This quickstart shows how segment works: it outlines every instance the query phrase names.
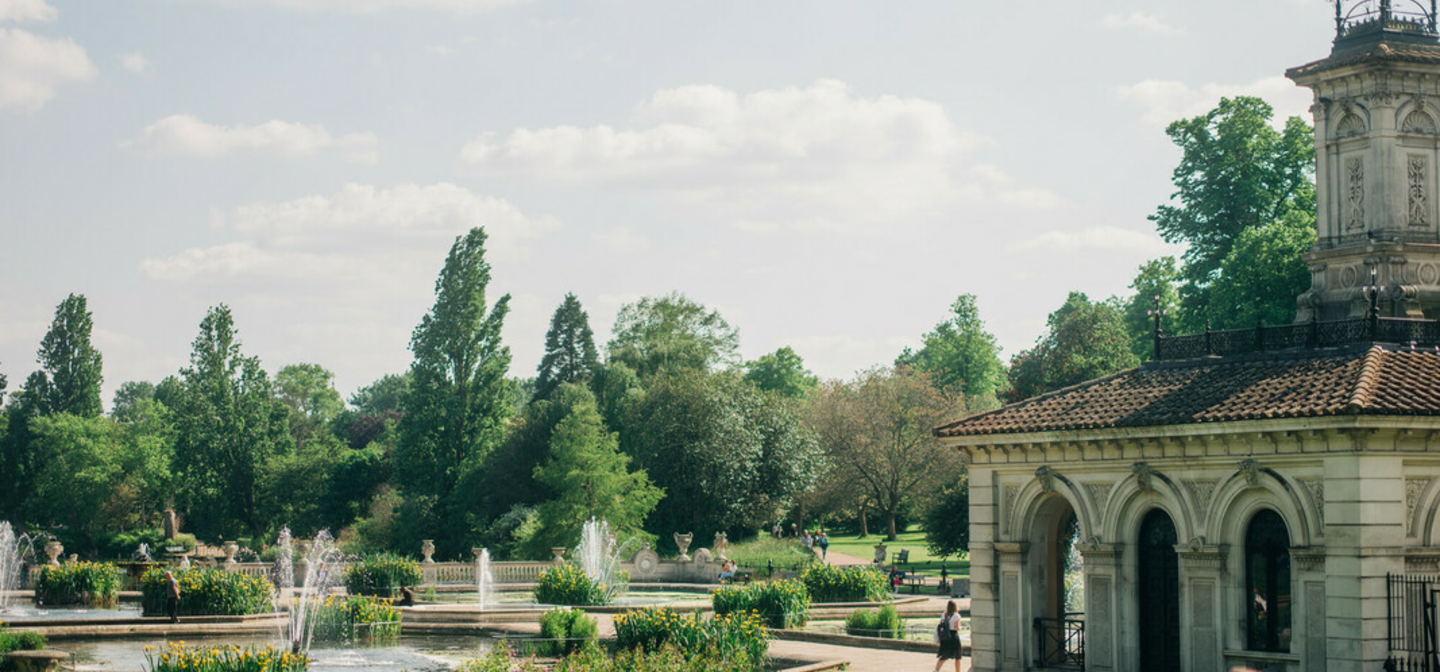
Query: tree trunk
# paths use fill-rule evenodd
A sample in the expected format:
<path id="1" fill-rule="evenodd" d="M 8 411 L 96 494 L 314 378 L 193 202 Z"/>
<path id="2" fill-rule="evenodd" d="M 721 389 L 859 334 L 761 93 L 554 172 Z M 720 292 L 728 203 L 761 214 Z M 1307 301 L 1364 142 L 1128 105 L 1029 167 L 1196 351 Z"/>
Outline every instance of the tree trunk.
<path id="1" fill-rule="evenodd" d="M 887 526 L 888 528 L 886 541 L 893 541 L 897 538 L 896 525 L 896 513 L 892 511 L 887 513 L 887 520 L 888 518 Z"/>
<path id="2" fill-rule="evenodd" d="M 866 509 L 865 505 L 862 503 L 859 513 L 860 519 L 860 538 L 864 538 L 868 537 L 868 529 Z"/>

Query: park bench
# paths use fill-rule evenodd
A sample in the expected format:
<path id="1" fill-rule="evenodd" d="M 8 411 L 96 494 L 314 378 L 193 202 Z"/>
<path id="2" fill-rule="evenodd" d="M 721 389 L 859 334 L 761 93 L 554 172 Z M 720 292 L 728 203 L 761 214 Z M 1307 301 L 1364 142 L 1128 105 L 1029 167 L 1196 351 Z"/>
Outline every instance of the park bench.
<path id="1" fill-rule="evenodd" d="M 753 580 L 755 573 L 754 569 L 743 568 L 741 569 L 737 569 L 734 574 L 729 580 L 731 583 L 748 584 Z"/>
<path id="2" fill-rule="evenodd" d="M 904 550 L 897 551 L 894 556 L 893 564 L 908 564 L 910 549 L 902 549 Z"/>
<path id="3" fill-rule="evenodd" d="M 925 586 L 927 576 L 917 573 L 908 573 L 904 578 L 904 582 L 910 589 L 911 594 L 918 594 L 921 588 Z"/>

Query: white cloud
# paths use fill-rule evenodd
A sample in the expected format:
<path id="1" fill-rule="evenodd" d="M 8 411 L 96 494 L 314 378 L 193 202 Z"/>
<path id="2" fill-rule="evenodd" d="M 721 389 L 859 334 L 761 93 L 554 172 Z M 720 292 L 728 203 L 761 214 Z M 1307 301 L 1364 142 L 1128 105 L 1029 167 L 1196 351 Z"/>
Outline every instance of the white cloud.
<path id="1" fill-rule="evenodd" d="M 484 12 L 510 5 L 519 4 L 530 0 L 223 0 L 231 3 L 246 2 L 253 4 L 263 4 L 286 9 L 308 12 L 359 13 L 369 13 L 386 10 L 403 10 L 412 9 L 441 10 L 464 14 Z"/>
<path id="2" fill-rule="evenodd" d="M 1066 253 L 1091 250 L 1124 251 L 1150 256 L 1175 254 L 1181 249 L 1166 242 L 1153 232 L 1142 232 L 1111 226 L 1099 226 L 1067 231 L 1055 230 L 1043 233 L 1036 237 L 1016 243 L 1012 248 L 1018 250 L 1030 250 L 1035 249 Z"/>
<path id="3" fill-rule="evenodd" d="M 55 96 L 58 87 L 68 82 L 91 79 L 98 71 L 87 56 L 85 50 L 69 38 L 47 38 L 17 29 L 0 28 L 0 109 L 15 108 L 26 111 L 36 111 Z"/>
<path id="4" fill-rule="evenodd" d="M 148 71 L 150 63 L 139 51 L 132 52 L 120 55 L 119 59 L 123 68 L 128 71 L 135 74 L 142 74 Z"/>
<path id="5" fill-rule="evenodd" d="M 956 127 L 938 102 L 892 96 L 859 98 L 842 82 L 824 79 L 808 87 L 766 90 L 744 95 L 717 86 L 697 85 L 659 91 L 637 108 L 630 128 L 561 126 L 516 129 L 503 138 L 488 133 L 463 146 L 461 161 L 486 172 L 527 175 L 538 180 L 634 187 L 660 191 L 756 229 L 759 218 L 783 222 L 786 227 L 799 220 L 832 222 L 839 226 L 887 222 L 936 207 L 958 193 L 952 174 L 962 155 L 984 139 Z"/>
<path id="6" fill-rule="evenodd" d="M 1156 16 L 1144 12 L 1137 11 L 1127 14 L 1111 14 L 1104 17 L 1100 22 L 1103 27 L 1111 29 L 1132 29 L 1157 34 L 1171 36 L 1182 35 L 1183 31 L 1164 22 Z"/>
<path id="7" fill-rule="evenodd" d="M 42 0 L 0 0 L 0 22 L 24 22 L 28 21 L 43 22 L 54 21 L 58 15 L 57 9 Z"/>
<path id="8" fill-rule="evenodd" d="M 1044 211 L 1061 209 L 1070 205 L 1069 201 L 1062 196 L 1047 189 L 1022 184 L 1010 174 L 999 167 L 989 164 L 978 164 L 969 169 L 970 180 L 968 184 L 971 188 L 969 196 L 976 200 L 985 200 L 992 197 L 1002 204 L 1013 207 Z"/>
<path id="9" fill-rule="evenodd" d="M 388 189 L 351 183 L 332 196 L 315 195 L 278 203 L 258 202 L 212 218 L 214 224 L 238 234 L 239 241 L 189 249 L 170 256 L 145 259 L 139 267 L 144 275 L 152 279 L 175 282 L 295 279 L 330 280 L 367 286 L 388 282 L 393 273 L 434 272 L 434 250 L 475 226 L 485 226 L 492 247 L 511 254 L 554 224 L 551 220 L 531 218 L 503 199 L 479 195 L 451 183 L 428 185 L 402 184 Z"/>
<path id="10" fill-rule="evenodd" d="M 1203 114 L 1214 108 L 1222 97 L 1255 96 L 1262 98 L 1275 107 L 1275 123 L 1280 126 L 1292 115 L 1308 119 L 1308 109 L 1312 101 L 1311 92 L 1280 76 L 1263 78 L 1246 84 L 1235 85 L 1211 83 L 1195 86 L 1175 80 L 1148 80 L 1120 87 L 1117 92 L 1120 100 L 1141 107 L 1143 120 L 1148 124 L 1163 127 L 1176 120 Z"/>
<path id="11" fill-rule="evenodd" d="M 632 252 L 640 252 L 649 250 L 653 245 L 653 240 L 643 234 L 636 231 L 634 227 L 628 226 L 620 226 L 605 231 L 592 234 L 591 238 L 597 242 L 617 251 Z"/>
<path id="12" fill-rule="evenodd" d="M 377 142 L 374 133 L 356 133 L 334 137 L 321 125 L 272 120 L 261 124 L 225 126 L 207 123 L 190 114 L 176 114 L 162 119 L 146 127 L 141 137 L 121 145 L 151 156 L 175 156 L 220 157 L 241 153 L 250 153 L 292 159 L 312 157 L 323 150 L 336 150 L 355 163 L 373 165 L 378 161 Z"/>

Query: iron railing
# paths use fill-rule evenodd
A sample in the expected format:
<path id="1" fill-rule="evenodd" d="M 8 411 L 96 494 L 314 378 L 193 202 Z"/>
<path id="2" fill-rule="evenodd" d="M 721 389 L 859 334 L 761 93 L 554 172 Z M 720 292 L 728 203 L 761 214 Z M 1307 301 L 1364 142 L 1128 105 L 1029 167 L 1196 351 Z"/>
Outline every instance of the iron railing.
<path id="1" fill-rule="evenodd" d="M 1036 618 L 1034 622 L 1037 644 L 1035 666 L 1043 668 L 1084 670 L 1084 614 L 1080 612 L 1066 613 L 1063 618 Z"/>
<path id="2" fill-rule="evenodd" d="M 1440 592 L 1440 576 L 1387 574 L 1387 637 L 1390 654 L 1384 666 L 1386 672 L 1440 672 L 1440 660 L 1437 656 L 1436 623 L 1436 610 L 1437 596 Z"/>
<path id="3" fill-rule="evenodd" d="M 1347 320 L 1303 323 L 1277 326 L 1262 326 L 1246 329 L 1207 331 L 1203 333 L 1171 337 L 1160 335 L 1155 336 L 1155 361 L 1174 361 L 1306 348 L 1311 349 L 1365 343 L 1381 343 L 1430 348 L 1440 347 L 1440 321 L 1408 318 L 1360 318 Z"/>
<path id="4" fill-rule="evenodd" d="M 1338 39 L 1358 34 L 1381 30 L 1427 34 L 1434 35 L 1437 31 L 1437 10 L 1435 0 L 1423 3 L 1419 0 L 1343 0 L 1335 2 L 1336 12 L 1335 18 Z"/>

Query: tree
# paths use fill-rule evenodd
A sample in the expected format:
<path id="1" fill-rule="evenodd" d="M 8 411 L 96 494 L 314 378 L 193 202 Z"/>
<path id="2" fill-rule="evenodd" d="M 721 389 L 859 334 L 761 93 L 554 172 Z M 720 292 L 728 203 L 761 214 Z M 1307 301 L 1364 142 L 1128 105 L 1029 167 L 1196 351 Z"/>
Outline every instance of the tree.
<path id="1" fill-rule="evenodd" d="M 1216 328 L 1230 329 L 1252 327 L 1258 321 L 1271 325 L 1293 323 L 1297 310 L 1296 297 L 1309 288 L 1312 277 L 1305 256 L 1316 242 L 1316 231 L 1313 217 L 1296 212 L 1281 220 L 1243 232 L 1222 262 L 1219 277 L 1210 285 L 1206 316 Z"/>
<path id="2" fill-rule="evenodd" d="M 551 547 L 572 546 L 578 541 L 582 524 L 591 517 L 608 521 L 611 530 L 623 538 L 643 535 L 643 522 L 664 495 L 664 491 L 652 485 L 644 470 L 629 472 L 630 456 L 620 453 L 615 435 L 607 430 L 595 405 L 591 402 L 578 405 L 555 427 L 550 443 L 550 460 L 534 469 L 534 478 L 548 487 L 556 496 L 538 507 L 538 530 L 529 543 L 532 554 L 538 554 Z"/>
<path id="3" fill-rule="evenodd" d="M 662 297 L 646 297 L 635 303 L 625 305 L 618 314 L 608 349 L 610 361 L 622 363 L 634 370 L 642 380 L 647 380 L 665 369 L 689 369 L 706 371 L 736 362 L 739 342 L 738 332 L 727 323 L 720 314 L 676 292 Z"/>
<path id="4" fill-rule="evenodd" d="M 403 412 L 406 398 L 411 384 L 410 374 L 407 372 L 402 374 L 388 374 L 353 393 L 349 400 L 350 405 L 358 412 L 365 415 L 380 416 L 390 412 Z"/>
<path id="5" fill-rule="evenodd" d="M 1151 311 L 1158 309 L 1163 311 L 1162 324 L 1167 333 L 1174 335 L 1170 330 L 1177 325 L 1182 324 L 1177 286 L 1180 276 L 1175 257 L 1168 256 L 1147 262 L 1140 267 L 1130 287 L 1136 293 L 1125 302 L 1122 311 L 1126 329 L 1130 336 L 1131 351 L 1141 360 L 1154 359 L 1154 323 Z"/>
<path id="6" fill-rule="evenodd" d="M 262 473 L 269 461 L 293 453 L 294 443 L 288 426 L 289 408 L 276 399 L 270 379 L 256 358 L 243 355 L 230 308 L 222 304 L 208 311 L 193 346 L 189 367 L 180 371 L 181 390 L 166 393 L 175 395 L 175 470 L 180 486 L 178 499 L 195 533 L 208 536 L 249 534 L 258 535 L 269 532 L 267 527 L 284 521 L 265 521 L 259 505 Z"/>
<path id="7" fill-rule="evenodd" d="M 791 347 L 787 346 L 745 364 L 746 373 L 745 378 L 763 391 L 775 392 L 790 398 L 803 398 L 818 385 L 818 378 L 805 368 L 803 360 Z"/>
<path id="8" fill-rule="evenodd" d="M 930 373 L 938 385 L 951 394 L 963 393 L 971 397 L 984 398 L 997 394 L 1004 381 L 1004 368 L 999 358 L 1000 348 L 994 335 L 986 331 L 984 322 L 980 318 L 975 295 L 962 293 L 950 306 L 952 317 L 940 323 L 922 338 L 922 347 L 916 352 L 908 348 L 896 359 L 895 366 L 905 366 Z"/>
<path id="9" fill-rule="evenodd" d="M 1080 383 L 1138 365 L 1138 360 L 1130 348 L 1131 339 L 1126 329 L 1120 310 L 1110 303 L 1091 302 L 1085 294 L 1071 291 L 1065 303 L 1047 318 L 1047 332 L 1032 349 L 1019 353 L 1011 362 L 1010 379 L 1011 387 L 1006 400 L 1013 402 Z"/>
<path id="10" fill-rule="evenodd" d="M 817 477 L 825 464 L 813 433 L 795 417 L 794 404 L 775 395 L 764 394 L 735 373 L 708 373 L 696 370 L 677 370 L 656 377 L 642 399 L 637 399 L 627 412 L 625 447 L 666 495 L 650 518 L 649 528 L 658 531 L 691 530 L 702 535 L 714 531 L 743 532 L 772 524 Z"/>
<path id="11" fill-rule="evenodd" d="M 142 381 L 126 381 L 117 389 L 112 402 L 111 416 L 117 420 L 126 421 L 132 418 L 137 412 L 142 402 L 154 400 L 156 387 L 153 383 Z"/>
<path id="12" fill-rule="evenodd" d="M 483 459 L 504 436 L 505 423 L 511 412 L 512 387 L 507 377 L 511 355 L 500 339 L 510 300 L 507 294 L 487 308 L 486 289 L 491 279 L 490 265 L 484 259 L 486 235 L 480 227 L 457 239 L 436 282 L 436 302 L 415 330 L 410 344 L 414 357 L 410 372 L 412 382 L 404 416 L 399 420 L 400 440 L 396 450 L 395 475 L 407 504 L 407 533 L 435 539 L 445 552 L 458 552 L 463 545 L 454 526 L 441 526 L 437 507 L 447 506 L 463 473 Z"/>
<path id="13" fill-rule="evenodd" d="M 944 488 L 926 513 L 924 526 L 927 545 L 932 554 L 944 557 L 956 556 L 969 550 L 969 515 L 968 474 L 962 472 L 959 478 Z"/>
<path id="14" fill-rule="evenodd" d="M 561 305 L 556 309 L 546 336 L 546 349 L 538 368 L 538 376 L 536 382 L 535 398 L 548 398 L 563 382 L 587 382 L 599 365 L 599 358 L 587 314 L 574 294 L 567 293 Z"/>
<path id="15" fill-rule="evenodd" d="M 958 454 L 941 446 L 931 430 L 964 411 L 964 398 L 938 387 L 929 373 L 898 367 L 871 369 L 850 382 L 833 381 L 822 386 L 809 407 L 808 423 L 818 433 L 821 445 L 837 468 L 836 479 L 849 485 L 856 499 L 867 498 L 887 520 L 887 538 L 893 540 L 897 534 L 896 517 L 919 498 L 937 492 L 939 484 L 954 477 L 961 467 Z"/>
<path id="16" fill-rule="evenodd" d="M 66 413 L 87 418 L 100 416 L 103 412 L 100 395 L 102 380 L 102 356 L 91 344 L 93 319 L 84 296 L 71 294 L 57 307 L 52 325 L 42 341 L 36 358 L 42 369 L 27 382 L 27 392 L 33 394 L 40 415 Z"/>
<path id="17" fill-rule="evenodd" d="M 303 363 L 284 366 L 275 375 L 275 386 L 278 399 L 290 409 L 290 426 L 298 446 L 305 444 L 322 431 L 329 434 L 327 425 L 336 419 L 345 409 L 343 399 L 333 386 L 334 374 L 320 365 L 311 363 Z"/>
<path id="18" fill-rule="evenodd" d="M 1315 163 L 1312 128 L 1299 117 L 1291 117 L 1280 132 L 1270 126 L 1274 108 L 1256 97 L 1223 98 L 1215 109 L 1196 117 L 1173 122 L 1165 131 L 1182 151 L 1182 159 L 1172 175 L 1176 187 L 1171 204 L 1161 205 L 1150 218 L 1167 241 L 1188 244 L 1183 272 L 1186 283 L 1181 293 L 1186 316 L 1195 321 L 1209 315 L 1207 287 L 1218 277 L 1223 262 L 1245 230 L 1262 227 L 1285 218 L 1293 212 L 1313 218 L 1315 203 L 1313 178 Z"/>
<path id="19" fill-rule="evenodd" d="M 34 496 L 28 505 L 31 519 L 63 524 L 83 536 L 87 546 L 93 548 L 98 534 L 105 528 L 108 521 L 101 515 L 107 501 L 112 497 L 124 475 L 122 460 L 124 428 L 113 420 L 101 417 L 84 417 L 68 414 L 57 414 L 37 418 L 30 423 L 34 437 L 31 443 L 40 467 L 37 473 Z"/>

